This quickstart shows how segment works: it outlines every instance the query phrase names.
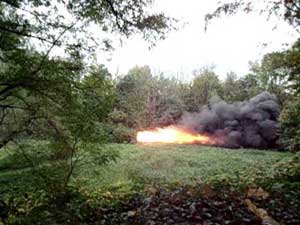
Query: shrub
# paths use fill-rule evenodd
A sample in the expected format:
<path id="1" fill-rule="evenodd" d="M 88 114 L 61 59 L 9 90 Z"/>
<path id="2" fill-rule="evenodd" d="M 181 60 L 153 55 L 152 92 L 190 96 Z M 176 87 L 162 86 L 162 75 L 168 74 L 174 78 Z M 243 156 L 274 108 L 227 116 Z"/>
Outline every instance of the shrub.
<path id="1" fill-rule="evenodd" d="M 51 159 L 52 155 L 49 142 L 45 141 L 41 141 L 32 139 L 25 140 L 25 139 L 18 142 L 19 144 L 11 143 L 3 148 L 4 153 L 0 159 L 0 170 L 9 169 L 21 169 L 29 167 L 36 167 L 45 162 Z"/>
<path id="2" fill-rule="evenodd" d="M 274 171 L 275 173 L 275 177 L 277 181 L 280 180 L 285 180 L 293 182 L 299 182 L 300 180 L 300 152 L 297 153 L 291 157 L 286 158 L 282 160 L 273 166 Z"/>
<path id="3" fill-rule="evenodd" d="M 300 102 L 299 98 L 288 103 L 288 104 L 284 109 L 281 114 L 280 121 L 280 141 L 284 148 L 292 152 L 295 152 L 300 151 Z"/>
<path id="4" fill-rule="evenodd" d="M 125 123 L 128 119 L 128 115 L 125 113 L 121 111 L 115 110 L 114 111 L 110 113 L 108 118 L 111 122 L 116 123 Z"/>
<path id="5" fill-rule="evenodd" d="M 114 141 L 118 143 L 129 143 L 133 141 L 135 137 L 135 131 L 132 129 L 125 126 L 121 124 L 119 124 L 115 126 L 113 130 Z"/>

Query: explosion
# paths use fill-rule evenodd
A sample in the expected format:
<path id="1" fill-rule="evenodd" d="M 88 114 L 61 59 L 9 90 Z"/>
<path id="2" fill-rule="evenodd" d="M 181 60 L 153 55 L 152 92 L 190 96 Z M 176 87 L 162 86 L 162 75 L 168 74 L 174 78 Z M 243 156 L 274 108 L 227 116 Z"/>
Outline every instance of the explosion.
<path id="1" fill-rule="evenodd" d="M 180 127 L 174 126 L 170 126 L 168 127 L 162 128 L 158 128 L 151 130 L 141 131 L 137 133 L 137 142 L 144 143 L 164 143 L 185 144 L 190 144 L 194 143 L 203 144 L 213 145 L 215 142 L 214 140 L 207 136 L 199 134 L 196 133 Z"/>
<path id="2" fill-rule="evenodd" d="M 197 112 L 185 112 L 177 123 L 177 125 L 138 132 L 137 137 L 137 141 L 141 143 L 164 143 L 187 144 L 195 143 L 200 144 L 226 147 L 233 148 L 247 147 L 258 148 L 273 148 L 277 146 L 278 136 L 278 121 L 280 109 L 275 96 L 267 92 L 263 92 L 247 101 L 231 103 L 227 103 L 219 99 L 212 98 L 207 106 L 203 106 L 201 111 Z"/>

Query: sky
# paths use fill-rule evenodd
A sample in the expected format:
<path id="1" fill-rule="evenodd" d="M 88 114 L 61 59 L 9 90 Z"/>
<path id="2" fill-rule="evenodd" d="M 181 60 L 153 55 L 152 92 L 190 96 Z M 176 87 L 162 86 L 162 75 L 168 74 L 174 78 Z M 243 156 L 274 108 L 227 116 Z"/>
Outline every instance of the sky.
<path id="1" fill-rule="evenodd" d="M 106 65 L 112 74 L 126 74 L 129 69 L 135 66 L 149 65 L 154 75 L 162 72 L 168 76 L 174 76 L 186 80 L 192 79 L 194 71 L 202 67 L 214 65 L 216 73 L 223 79 L 228 71 L 232 71 L 241 76 L 249 72 L 249 61 L 253 61 L 260 60 L 265 53 L 284 49 L 283 43 L 291 43 L 296 40 L 297 35 L 291 26 L 276 18 L 272 18 L 268 21 L 265 16 L 258 13 L 246 14 L 241 13 L 233 16 L 227 16 L 211 21 L 206 32 L 204 30 L 204 18 L 205 14 L 212 12 L 216 7 L 219 1 L 215 0 L 206 1 L 196 0 L 157 0 L 152 7 L 152 11 L 161 11 L 170 16 L 179 19 L 180 23 L 186 25 L 180 26 L 180 30 L 169 33 L 166 40 L 159 41 L 155 47 L 149 50 L 149 44 L 141 39 L 139 36 L 133 36 L 129 39 L 124 41 L 122 45 L 116 46 L 116 50 L 111 53 L 109 57 L 103 58 L 99 57 L 100 62 Z M 273 28 L 279 23 L 277 29 Z"/>

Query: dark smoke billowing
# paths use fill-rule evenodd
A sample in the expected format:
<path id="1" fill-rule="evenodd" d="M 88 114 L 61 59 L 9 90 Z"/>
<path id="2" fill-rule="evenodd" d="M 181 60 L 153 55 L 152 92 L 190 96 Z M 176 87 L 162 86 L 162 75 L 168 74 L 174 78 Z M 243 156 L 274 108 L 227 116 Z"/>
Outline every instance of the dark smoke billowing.
<path id="1" fill-rule="evenodd" d="M 276 146 L 277 136 L 278 120 L 280 109 L 275 96 L 267 92 L 264 92 L 247 101 L 230 104 L 223 101 L 217 101 L 212 99 L 209 105 L 204 108 L 200 113 L 185 113 L 182 117 L 180 123 L 183 126 L 201 133 L 205 133 L 215 138 L 219 145 L 236 148 L 241 147 L 270 148 Z"/>

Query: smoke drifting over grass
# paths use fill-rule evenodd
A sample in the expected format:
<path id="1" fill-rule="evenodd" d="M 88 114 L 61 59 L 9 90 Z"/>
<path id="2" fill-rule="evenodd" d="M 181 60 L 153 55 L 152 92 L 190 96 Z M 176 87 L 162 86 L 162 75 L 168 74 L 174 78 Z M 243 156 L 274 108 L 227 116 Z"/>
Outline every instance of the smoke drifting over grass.
<path id="1" fill-rule="evenodd" d="M 278 137 L 277 132 L 280 109 L 275 96 L 267 92 L 263 92 L 247 101 L 234 103 L 230 104 L 220 100 L 211 99 L 210 104 L 204 108 L 200 113 L 184 113 L 179 123 L 180 125 L 198 132 L 207 134 L 213 137 L 217 140 L 218 145 L 222 146 L 235 148 L 242 147 L 268 148 L 275 147 Z"/>

